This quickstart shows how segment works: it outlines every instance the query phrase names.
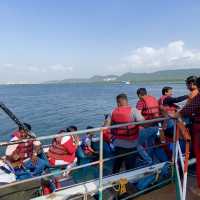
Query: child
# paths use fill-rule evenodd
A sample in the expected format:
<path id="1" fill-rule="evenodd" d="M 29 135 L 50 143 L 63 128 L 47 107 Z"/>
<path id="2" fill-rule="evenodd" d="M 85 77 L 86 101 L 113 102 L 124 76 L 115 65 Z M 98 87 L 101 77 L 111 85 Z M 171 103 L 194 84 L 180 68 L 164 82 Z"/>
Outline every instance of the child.
<path id="1" fill-rule="evenodd" d="M 92 138 L 94 134 L 94 132 L 88 132 L 85 137 L 83 137 L 81 146 L 83 150 L 86 155 L 91 156 L 95 154 L 96 154 L 95 150 L 93 149 L 91 144 L 92 142 Z M 94 127 L 89 126 L 85 129 L 91 129 Z"/>

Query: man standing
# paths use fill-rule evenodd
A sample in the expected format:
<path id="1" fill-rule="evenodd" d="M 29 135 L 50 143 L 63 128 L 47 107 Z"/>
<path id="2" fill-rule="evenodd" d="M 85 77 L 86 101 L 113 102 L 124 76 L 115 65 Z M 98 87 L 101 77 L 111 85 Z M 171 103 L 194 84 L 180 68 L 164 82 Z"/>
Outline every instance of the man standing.
<path id="1" fill-rule="evenodd" d="M 137 103 L 136 107 L 141 113 L 145 119 L 146 120 L 151 120 L 159 117 L 160 116 L 160 112 L 159 105 L 157 99 L 153 96 L 147 94 L 147 92 L 146 88 L 140 88 L 137 90 L 137 94 L 139 99 Z M 140 132 L 138 143 L 141 144 L 138 146 L 138 150 L 140 150 L 140 155 L 150 164 L 152 164 L 153 160 L 152 161 L 153 155 L 153 148 L 151 148 L 147 151 L 148 153 L 149 154 L 145 154 L 144 147 L 146 147 L 146 148 L 154 146 L 158 131 L 159 131 L 158 124 L 159 123 L 149 123 L 151 124 L 146 124 L 144 130 L 143 128 Z"/>
<path id="2" fill-rule="evenodd" d="M 197 78 L 196 76 L 191 76 L 189 77 L 185 80 L 187 88 L 189 91 L 190 92 L 189 95 L 188 103 L 198 94 L 198 90 L 196 82 Z"/>
<path id="3" fill-rule="evenodd" d="M 163 110 L 169 114 L 175 113 L 179 108 L 178 104 L 177 106 L 176 103 L 184 102 L 183 101 L 187 100 L 189 96 L 187 95 L 182 96 L 178 97 L 173 97 L 173 88 L 171 87 L 164 87 L 162 90 L 162 95 L 159 100 L 159 104 L 162 110 Z"/>
<path id="4" fill-rule="evenodd" d="M 200 94 L 198 93 L 196 96 L 191 99 L 190 103 L 186 104 L 177 114 L 177 116 L 179 116 L 183 118 L 186 117 L 190 117 L 192 120 L 192 125 L 191 129 L 192 139 L 193 150 L 195 154 L 196 160 L 196 172 L 198 188 L 197 189 L 191 188 L 191 189 L 196 195 L 200 196 Z M 197 77 L 196 83 L 198 90 L 199 91 L 200 91 L 200 76 L 198 79 Z"/>
<path id="5" fill-rule="evenodd" d="M 115 156 L 122 154 L 133 152 L 137 147 L 139 133 L 140 127 L 135 125 L 129 125 L 131 126 L 127 126 L 111 129 L 111 133 L 113 138 L 113 144 L 115 148 Z M 128 99 L 126 94 L 119 94 L 116 98 L 117 103 L 117 107 L 112 111 L 111 116 L 106 122 L 105 126 L 115 125 L 119 124 L 128 123 L 139 121 L 143 121 L 144 119 L 138 110 L 131 107 L 128 103 Z M 113 173 L 117 173 L 119 172 L 123 162 L 125 163 L 126 171 L 135 167 L 136 155 L 137 154 L 132 154 L 130 155 L 121 157 L 114 160 Z"/>
<path id="6" fill-rule="evenodd" d="M 159 105 L 157 99 L 153 96 L 147 94 L 147 92 L 146 88 L 140 88 L 137 90 L 137 94 L 139 99 L 137 103 L 136 108 L 139 110 L 146 120 L 150 120 L 159 117 Z"/>
<path id="7" fill-rule="evenodd" d="M 178 97 L 173 97 L 173 88 L 171 87 L 164 87 L 162 90 L 162 95 L 159 100 L 159 102 L 160 110 L 168 115 L 175 115 L 178 110 L 180 108 L 176 103 L 182 102 L 188 99 L 188 95 L 186 95 Z M 173 119 L 169 119 L 168 121 L 167 119 L 167 124 L 165 130 L 165 136 L 169 137 L 167 138 L 171 138 L 173 137 L 174 127 L 174 121 Z"/>

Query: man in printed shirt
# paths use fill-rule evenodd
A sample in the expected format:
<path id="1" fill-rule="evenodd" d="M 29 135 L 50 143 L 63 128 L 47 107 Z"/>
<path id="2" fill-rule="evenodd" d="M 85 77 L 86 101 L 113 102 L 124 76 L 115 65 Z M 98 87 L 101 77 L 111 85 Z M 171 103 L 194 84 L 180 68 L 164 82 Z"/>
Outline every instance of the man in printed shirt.
<path id="1" fill-rule="evenodd" d="M 188 103 L 177 113 L 177 117 L 182 117 L 182 118 L 186 117 L 190 117 L 192 120 L 191 134 L 192 138 L 193 151 L 194 151 L 196 159 L 196 171 L 198 188 L 197 189 L 193 188 L 191 188 L 192 192 L 193 192 L 197 195 L 200 196 L 200 95 L 199 93 L 194 97 L 193 97 L 189 103 Z M 196 84 L 198 89 L 200 92 L 200 76 L 198 79 L 197 77 Z"/>
<path id="2" fill-rule="evenodd" d="M 45 168 L 49 166 L 47 161 L 42 159 L 38 157 L 41 146 L 41 145 L 40 141 L 36 140 L 32 140 L 25 142 L 16 144 L 8 145 L 6 151 L 6 158 L 11 164 L 15 170 L 18 179 L 23 179 L 28 178 L 39 175 L 43 172 Z M 21 127 L 19 127 L 19 130 L 15 131 L 12 135 L 11 142 L 18 141 L 25 139 L 31 139 L 30 135 L 28 131 L 31 131 L 31 125 L 24 123 L 25 127 L 26 126 L 27 130 L 25 130 Z M 30 173 L 26 172 L 25 174 L 24 168 L 30 170 Z"/>
<path id="3" fill-rule="evenodd" d="M 189 91 L 189 94 L 188 103 L 199 93 L 198 88 L 196 83 L 197 77 L 195 76 L 190 76 L 185 80 L 186 84 L 186 85 Z"/>

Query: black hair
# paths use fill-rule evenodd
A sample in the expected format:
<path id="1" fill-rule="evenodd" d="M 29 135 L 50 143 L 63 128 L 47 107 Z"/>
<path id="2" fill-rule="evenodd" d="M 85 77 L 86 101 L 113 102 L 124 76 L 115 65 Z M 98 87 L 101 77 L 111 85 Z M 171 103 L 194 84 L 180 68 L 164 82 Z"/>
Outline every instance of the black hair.
<path id="1" fill-rule="evenodd" d="M 29 131 L 33 130 L 32 129 L 31 125 L 27 123 L 23 123 L 24 127 Z M 19 126 L 19 131 L 23 130 L 25 129 L 21 126 Z"/>
<path id="2" fill-rule="evenodd" d="M 167 86 L 163 88 L 162 91 L 162 95 L 165 95 L 166 91 L 167 93 L 168 91 L 174 89 L 171 87 Z"/>
<path id="3" fill-rule="evenodd" d="M 116 100 L 119 101 L 120 99 L 127 100 L 128 100 L 128 98 L 126 94 L 124 93 L 120 93 L 122 94 L 117 95 Z"/>
<path id="4" fill-rule="evenodd" d="M 64 129 L 62 129 L 58 131 L 58 134 L 66 132 Z"/>
<path id="5" fill-rule="evenodd" d="M 200 87 L 200 78 L 199 76 L 196 80 L 196 84 L 199 89 Z"/>
<path id="6" fill-rule="evenodd" d="M 143 96 L 147 95 L 147 91 L 146 88 L 140 88 L 138 90 L 137 88 L 137 93 L 138 97 L 139 95 Z"/>
<path id="7" fill-rule="evenodd" d="M 79 129 L 77 127 L 72 125 L 73 126 L 70 126 L 66 128 L 66 132 L 70 132 L 77 131 Z"/>
<path id="8" fill-rule="evenodd" d="M 196 82 L 198 77 L 196 76 L 190 76 L 185 80 L 186 84 L 191 84 L 192 82 L 195 86 L 196 84 Z"/>
<path id="9" fill-rule="evenodd" d="M 95 127 L 91 126 L 87 126 L 86 129 L 93 129 Z"/>

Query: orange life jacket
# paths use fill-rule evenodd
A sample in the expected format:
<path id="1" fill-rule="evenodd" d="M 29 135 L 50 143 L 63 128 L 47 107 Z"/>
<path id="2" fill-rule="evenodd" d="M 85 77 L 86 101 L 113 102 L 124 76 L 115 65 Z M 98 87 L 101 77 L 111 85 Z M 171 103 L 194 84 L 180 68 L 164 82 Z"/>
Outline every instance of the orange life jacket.
<path id="1" fill-rule="evenodd" d="M 163 103 L 166 98 L 168 98 L 168 96 L 164 95 L 159 99 L 159 105 L 160 109 L 169 114 L 175 114 L 173 113 L 177 112 L 177 107 L 179 107 L 175 104 L 171 105 L 172 106 L 167 105 L 163 105 L 165 104 Z"/>
<path id="2" fill-rule="evenodd" d="M 133 122 L 134 120 L 132 115 L 133 115 L 131 106 L 118 107 L 113 110 L 111 118 L 112 125 L 115 125 L 120 124 Z M 139 126 L 135 126 L 131 125 L 130 126 L 126 126 L 118 128 L 111 129 L 111 132 L 115 140 L 116 139 L 132 140 L 136 140 L 138 137 L 139 130 Z"/>
<path id="3" fill-rule="evenodd" d="M 159 117 L 160 113 L 159 104 L 156 98 L 152 96 L 148 95 L 149 96 L 145 96 L 142 98 L 142 102 L 143 100 L 145 104 L 145 108 L 142 110 L 142 114 L 146 120 L 149 120 Z"/>

